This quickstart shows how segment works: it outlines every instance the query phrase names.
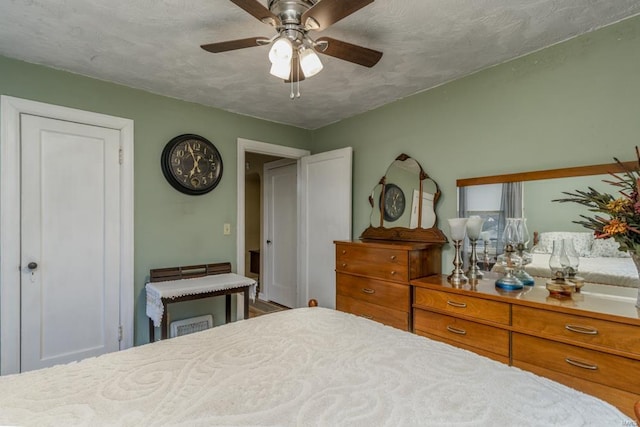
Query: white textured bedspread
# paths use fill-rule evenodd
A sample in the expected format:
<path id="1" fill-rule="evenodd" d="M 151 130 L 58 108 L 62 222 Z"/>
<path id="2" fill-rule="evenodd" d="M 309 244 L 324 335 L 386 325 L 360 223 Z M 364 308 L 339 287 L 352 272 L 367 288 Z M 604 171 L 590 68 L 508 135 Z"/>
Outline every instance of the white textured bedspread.
<path id="1" fill-rule="evenodd" d="M 37 425 L 133 425 L 234 426 L 238 425 L 283 426 L 297 425 L 350 426 L 552 426 L 632 426 L 631 421 L 609 404 L 556 383 L 459 349 L 348 314 L 321 308 L 306 308 L 280 312 L 67 365 L 0 378 L 0 424 Z"/>

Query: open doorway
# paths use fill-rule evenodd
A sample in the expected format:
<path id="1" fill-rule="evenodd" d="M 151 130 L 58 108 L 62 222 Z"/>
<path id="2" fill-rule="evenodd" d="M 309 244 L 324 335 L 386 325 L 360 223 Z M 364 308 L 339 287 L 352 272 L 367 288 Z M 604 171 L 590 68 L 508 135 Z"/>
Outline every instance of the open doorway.
<path id="1" fill-rule="evenodd" d="M 236 271 L 244 272 L 249 254 L 245 244 L 245 186 L 246 156 L 248 152 L 295 160 L 297 183 L 285 194 L 296 202 L 296 224 L 285 224 L 280 230 L 286 229 L 287 233 L 293 233 L 297 241 L 294 248 L 297 293 L 294 307 L 304 307 L 310 299 L 315 299 L 320 307 L 335 308 L 335 256 L 334 241 L 351 239 L 351 185 L 352 148 L 347 147 L 311 155 L 307 150 L 298 149 L 242 139 L 238 139 L 237 172 L 237 234 Z M 279 264 L 262 261 L 260 275 L 264 283 L 265 278 L 270 276 L 266 271 Z M 263 236 L 260 251 L 266 253 L 264 259 L 269 257 L 267 238 Z M 275 226 L 274 240 L 283 241 L 279 230 Z M 245 301 L 238 297 L 238 307 L 240 312 Z M 330 199 L 332 208 L 327 210 L 327 203 Z M 280 219 L 279 212 L 272 216 Z"/>
<path id="2" fill-rule="evenodd" d="M 249 277 L 257 278 L 259 285 L 256 303 L 250 305 L 250 313 L 254 313 L 258 310 L 268 311 L 277 309 L 277 305 L 270 305 L 269 291 L 266 289 L 270 280 L 265 280 L 265 274 L 270 270 L 265 268 L 265 256 L 269 238 L 265 238 L 264 207 L 264 165 L 280 161 L 286 162 L 286 158 L 293 162 L 297 173 L 297 159 L 310 155 L 308 151 L 254 141 L 238 139 L 238 204 L 237 237 L 237 271 Z M 295 193 L 293 210 L 297 210 L 297 192 Z M 297 227 L 293 226 L 294 235 L 297 240 Z M 273 263 L 269 266 L 273 269 Z M 297 304 L 289 304 L 293 307 Z"/>
<path id="3" fill-rule="evenodd" d="M 260 300 L 266 301 L 262 277 L 264 270 L 262 263 L 264 259 L 264 253 L 260 253 L 264 239 L 264 231 L 262 226 L 264 221 L 264 196 L 263 192 L 264 174 L 264 165 L 281 159 L 280 157 L 248 152 L 245 157 L 244 207 L 245 205 L 244 234 L 245 258 L 244 275 L 258 281 L 257 295 Z"/>

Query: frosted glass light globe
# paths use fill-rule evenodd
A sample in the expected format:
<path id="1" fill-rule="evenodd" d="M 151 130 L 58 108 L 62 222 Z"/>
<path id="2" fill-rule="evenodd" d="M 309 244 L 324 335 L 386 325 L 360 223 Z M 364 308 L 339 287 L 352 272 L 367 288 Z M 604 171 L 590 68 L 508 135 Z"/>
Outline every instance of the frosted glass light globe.
<path id="1" fill-rule="evenodd" d="M 276 40 L 270 50 L 269 55 L 269 59 L 272 64 L 277 64 L 290 62 L 293 55 L 293 47 L 291 42 L 289 39 L 281 37 Z"/>
<path id="2" fill-rule="evenodd" d="M 466 225 L 468 220 L 467 218 L 452 218 L 448 220 L 451 231 L 451 238 L 454 240 L 463 240 L 465 236 L 466 229 Z"/>

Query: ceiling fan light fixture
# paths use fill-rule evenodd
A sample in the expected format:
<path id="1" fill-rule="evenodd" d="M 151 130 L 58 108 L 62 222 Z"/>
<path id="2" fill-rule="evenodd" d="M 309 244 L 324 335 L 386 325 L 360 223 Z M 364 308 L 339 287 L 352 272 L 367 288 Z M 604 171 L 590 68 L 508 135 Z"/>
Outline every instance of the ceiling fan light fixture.
<path id="1" fill-rule="evenodd" d="M 291 73 L 291 61 L 287 62 L 279 62 L 273 63 L 270 70 L 270 74 L 283 80 L 289 80 Z"/>
<path id="2" fill-rule="evenodd" d="M 293 47 L 291 42 L 288 38 L 284 37 L 279 37 L 273 44 L 270 50 L 269 55 L 269 59 L 272 64 L 283 63 L 290 63 L 291 59 L 293 55 Z"/>
<path id="3" fill-rule="evenodd" d="M 319 73 L 323 69 L 323 65 L 319 57 L 314 50 L 310 48 L 306 48 L 300 52 L 300 65 L 305 77 L 311 77 Z"/>
<path id="4" fill-rule="evenodd" d="M 217 53 L 271 44 L 268 56 L 271 64 L 269 73 L 291 84 L 290 98 L 294 99 L 300 96 L 300 82 L 319 73 L 324 68 L 318 53 L 367 67 L 372 67 L 383 57 L 381 52 L 325 36 L 315 41 L 309 33 L 313 31 L 321 31 L 373 2 L 374 0 L 231 0 L 235 4 L 258 20 L 274 27 L 275 33 L 271 38 L 254 37 L 200 45 L 206 52 Z M 268 6 L 263 6 L 266 1 Z M 293 93 L 296 86 L 297 92 Z"/>

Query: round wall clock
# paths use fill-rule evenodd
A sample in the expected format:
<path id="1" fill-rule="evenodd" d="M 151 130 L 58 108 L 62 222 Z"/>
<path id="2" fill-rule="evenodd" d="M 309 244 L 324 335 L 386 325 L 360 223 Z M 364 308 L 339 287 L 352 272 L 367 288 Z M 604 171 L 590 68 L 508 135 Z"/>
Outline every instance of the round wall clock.
<path id="1" fill-rule="evenodd" d="M 163 174 L 169 183 L 178 191 L 191 195 L 200 195 L 208 193 L 216 187 L 221 180 L 223 169 L 223 163 L 219 152 L 211 142 L 200 136 L 192 134 L 184 134 L 176 137 L 167 143 L 161 155 L 161 165 Z"/>
<path id="2" fill-rule="evenodd" d="M 401 188 L 394 184 L 386 184 L 384 194 L 384 203 L 380 202 L 383 206 L 383 215 L 385 221 L 393 222 L 400 218 L 404 212 L 405 208 L 405 196 Z"/>

